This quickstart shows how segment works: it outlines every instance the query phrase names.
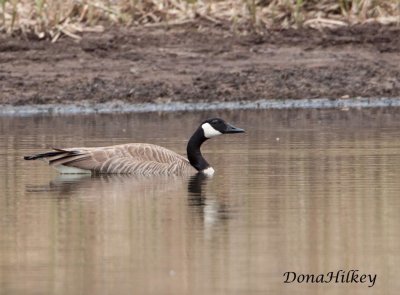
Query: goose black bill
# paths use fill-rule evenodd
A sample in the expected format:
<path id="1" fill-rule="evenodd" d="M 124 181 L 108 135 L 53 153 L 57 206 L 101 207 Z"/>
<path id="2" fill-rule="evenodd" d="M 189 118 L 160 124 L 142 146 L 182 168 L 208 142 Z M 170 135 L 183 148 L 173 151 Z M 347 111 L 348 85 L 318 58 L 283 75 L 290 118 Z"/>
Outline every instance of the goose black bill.
<path id="1" fill-rule="evenodd" d="M 227 123 L 227 127 L 224 133 L 227 134 L 240 133 L 244 133 L 245 131 L 244 129 L 238 128 L 232 125 L 228 124 Z"/>

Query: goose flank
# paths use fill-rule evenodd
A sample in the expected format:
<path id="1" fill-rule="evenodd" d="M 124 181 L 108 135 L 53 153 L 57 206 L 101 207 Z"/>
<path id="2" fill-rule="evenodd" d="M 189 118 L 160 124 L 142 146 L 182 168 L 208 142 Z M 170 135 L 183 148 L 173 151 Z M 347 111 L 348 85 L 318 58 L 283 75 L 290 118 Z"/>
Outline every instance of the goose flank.
<path id="1" fill-rule="evenodd" d="M 198 172 L 206 174 L 213 174 L 214 170 L 204 158 L 200 150 L 201 145 L 208 139 L 224 134 L 244 133 L 244 130 L 233 126 L 218 118 L 214 118 L 203 121 L 190 138 L 187 145 L 187 159 L 176 153 L 160 146 L 146 143 L 132 143 L 110 146 L 106 147 L 55 148 L 51 151 L 23 157 L 26 160 L 35 160 L 39 159 L 43 160 L 56 169 L 61 173 L 123 174 L 154 175 L 179 175 L 192 174 Z"/>

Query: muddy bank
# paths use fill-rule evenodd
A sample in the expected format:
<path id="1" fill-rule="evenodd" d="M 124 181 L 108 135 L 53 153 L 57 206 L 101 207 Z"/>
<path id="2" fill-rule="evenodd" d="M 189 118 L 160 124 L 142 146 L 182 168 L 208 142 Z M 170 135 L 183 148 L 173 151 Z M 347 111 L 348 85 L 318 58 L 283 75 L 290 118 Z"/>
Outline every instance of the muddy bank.
<path id="1" fill-rule="evenodd" d="M 54 44 L 44 41 L 18 39 L 0 36 L 0 104 L 12 106 L 54 104 L 76 104 L 82 101 L 90 103 L 107 103 L 115 100 L 125 103 L 155 103 L 184 102 L 188 103 L 209 102 L 231 102 L 276 99 L 344 98 L 361 97 L 367 98 L 384 97 L 389 98 L 400 97 L 400 27 L 392 26 L 367 25 L 335 30 L 269 30 L 260 35 L 240 36 L 223 26 L 212 26 L 207 23 L 196 23 L 182 26 L 156 28 L 111 29 L 101 34 L 86 34 L 80 43 L 66 37 Z"/>

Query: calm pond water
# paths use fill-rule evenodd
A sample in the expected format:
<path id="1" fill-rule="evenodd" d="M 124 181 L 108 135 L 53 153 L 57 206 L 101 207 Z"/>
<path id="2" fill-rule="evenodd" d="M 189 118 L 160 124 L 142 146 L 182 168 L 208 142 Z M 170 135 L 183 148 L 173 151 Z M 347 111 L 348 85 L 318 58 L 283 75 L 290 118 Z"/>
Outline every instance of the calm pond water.
<path id="1" fill-rule="evenodd" d="M 100 115 L 53 117 L 0 118 L 0 294 L 19 294 L 397 294 L 400 287 L 400 149 L 400 112 L 396 109 L 373 109 L 369 110 L 309 110 L 210 112 L 194 113 Z M 212 178 L 193 177 L 61 176 L 42 162 L 23 161 L 21 156 L 43 150 L 49 147 L 100 146 L 131 142 L 146 142 L 158 144 L 184 154 L 187 140 L 200 121 L 215 114 L 246 130 L 246 134 L 228 135 L 210 140 L 203 147 L 203 152 L 217 172 Z M 309 283 L 284 283 L 283 273 L 290 271 L 305 274 L 322 274 L 357 269 L 360 274 L 377 274 L 376 284 L 370 289 L 369 284 Z"/>

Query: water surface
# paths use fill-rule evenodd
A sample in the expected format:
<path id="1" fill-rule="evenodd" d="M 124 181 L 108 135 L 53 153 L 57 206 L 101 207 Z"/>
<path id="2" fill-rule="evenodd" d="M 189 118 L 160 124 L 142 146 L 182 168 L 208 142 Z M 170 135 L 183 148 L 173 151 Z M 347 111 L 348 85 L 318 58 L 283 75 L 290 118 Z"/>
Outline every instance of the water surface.
<path id="1" fill-rule="evenodd" d="M 397 294 L 400 284 L 397 276 L 400 269 L 400 115 L 396 109 L 374 109 L 370 110 L 295 110 L 133 114 L 10 118 L 0 118 L 0 294 L 367 294 Z M 216 114 L 245 129 L 248 133 L 218 137 L 205 143 L 203 152 L 216 171 L 213 178 L 199 177 L 61 176 L 42 162 L 23 161 L 21 156 L 44 150 L 49 147 L 99 146 L 133 142 L 146 142 L 158 144 L 184 154 L 187 140 L 200 121 Z M 378 276 L 374 287 L 368 288 L 367 284 L 284 284 L 283 272 L 318 273 L 352 269 Z"/>

